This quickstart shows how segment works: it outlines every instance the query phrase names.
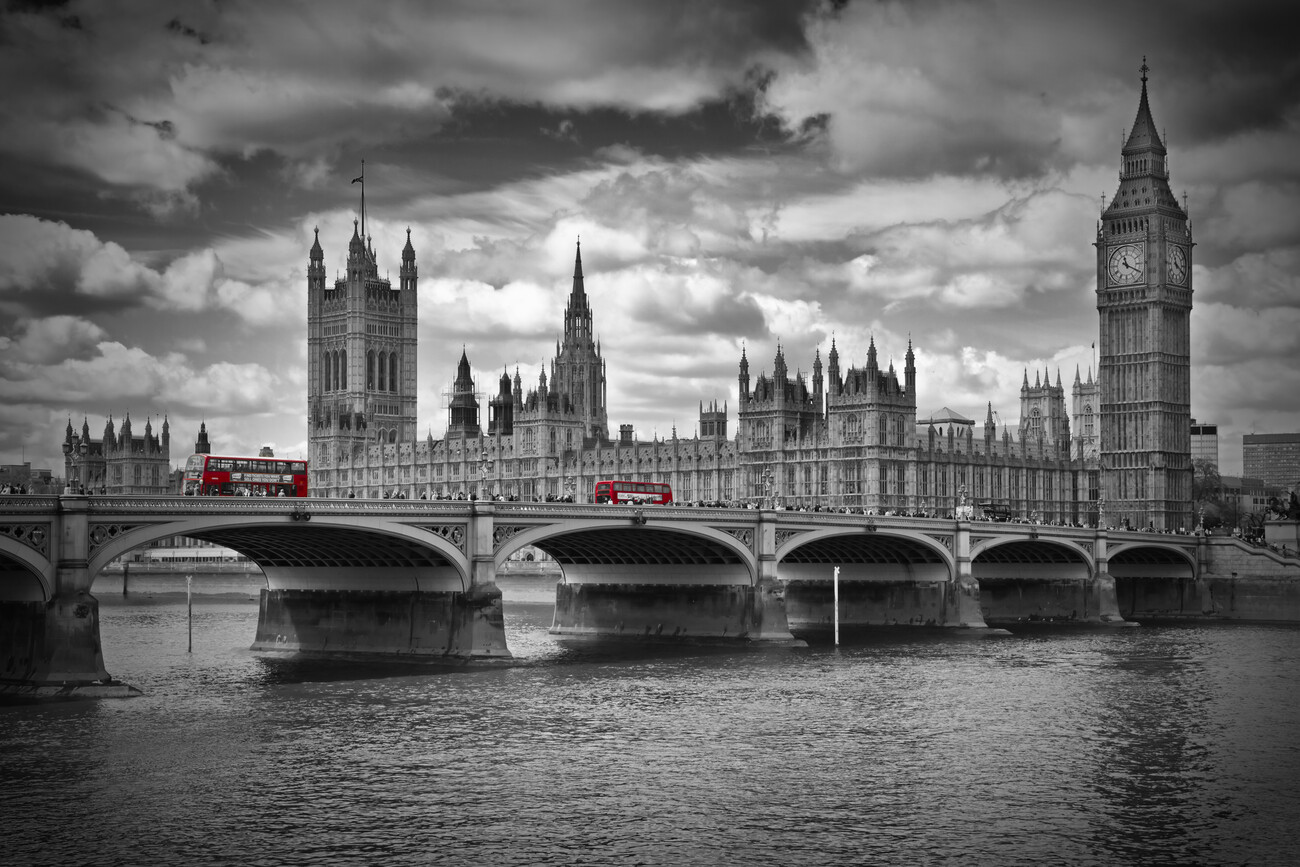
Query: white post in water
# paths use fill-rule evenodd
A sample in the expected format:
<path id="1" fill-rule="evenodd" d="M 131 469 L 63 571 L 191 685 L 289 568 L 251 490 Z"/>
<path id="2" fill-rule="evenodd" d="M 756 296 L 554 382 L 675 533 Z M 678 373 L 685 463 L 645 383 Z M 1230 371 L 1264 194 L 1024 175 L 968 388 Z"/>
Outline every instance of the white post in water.
<path id="1" fill-rule="evenodd" d="M 192 652 L 192 575 L 186 575 L 187 587 L 187 609 L 188 631 L 188 647 L 187 652 Z"/>
<path id="2" fill-rule="evenodd" d="M 835 646 L 839 646 L 839 593 L 838 586 L 840 567 L 834 567 L 833 588 L 833 596 L 834 642 Z"/>

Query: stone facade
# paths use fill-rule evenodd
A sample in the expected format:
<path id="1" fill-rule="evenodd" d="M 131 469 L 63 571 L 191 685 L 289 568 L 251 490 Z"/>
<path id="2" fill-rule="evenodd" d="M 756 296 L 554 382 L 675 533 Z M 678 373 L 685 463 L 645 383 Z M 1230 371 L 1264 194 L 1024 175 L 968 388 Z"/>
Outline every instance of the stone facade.
<path id="1" fill-rule="evenodd" d="M 561 343 L 534 387 L 525 392 L 520 373 L 503 371 L 489 405 L 485 432 L 467 351 L 462 353 L 449 402 L 445 437 L 414 438 L 415 260 L 409 237 L 403 254 L 402 287 L 396 293 L 376 276 L 373 252 L 355 231 L 349 249 L 349 277 L 327 295 L 319 239 L 312 247 L 309 266 L 311 389 L 308 403 L 312 494 L 333 497 L 493 497 L 589 501 L 597 480 L 667 481 L 677 500 L 952 514 L 964 505 L 994 501 L 1016 515 L 1044 521 L 1095 523 L 1106 494 L 1105 521 L 1114 525 L 1190 526 L 1190 489 L 1181 472 L 1188 460 L 1186 315 L 1190 307 L 1190 275 L 1165 270 L 1171 248 L 1191 251 L 1185 215 L 1168 194 L 1163 151 L 1150 120 L 1144 73 L 1138 125 L 1125 148 L 1121 187 L 1096 236 L 1102 352 L 1099 377 L 1076 375 L 1072 390 L 1073 427 L 1060 374 L 1024 375 L 1017 426 L 1000 423 L 989 399 L 983 425 L 961 416 L 918 418 L 915 354 L 909 340 L 903 368 L 881 368 L 873 339 L 864 366 L 841 371 L 839 349 L 832 340 L 824 371 L 819 349 L 813 358 L 811 383 L 790 371 L 779 345 L 771 369 L 751 380 L 750 359 L 741 349 L 736 434 L 729 438 L 726 405 L 701 404 L 697 436 L 636 440 L 628 424 L 612 440 L 608 433 L 605 363 L 594 333 L 578 248 Z M 1113 292 L 1108 274 L 1114 248 L 1139 246 L 1150 250 L 1148 261 L 1162 265 L 1146 280 Z M 376 352 L 390 359 L 400 351 L 399 372 L 376 384 L 357 360 Z M 1157 362 L 1144 362 L 1150 349 L 1134 323 L 1159 320 Z M 1144 378 L 1161 398 L 1130 399 L 1126 375 Z"/>
<path id="2" fill-rule="evenodd" d="M 147 420 L 143 435 L 133 435 L 129 413 L 118 430 L 111 418 L 107 420 L 101 440 L 92 440 L 86 419 L 79 434 L 75 432 L 69 419 L 62 448 L 65 458 L 65 478 L 69 491 L 90 493 L 154 495 L 175 493 L 171 483 L 169 423 L 165 417 L 159 435 L 154 436 L 151 420 Z"/>
<path id="3" fill-rule="evenodd" d="M 1190 355 L 1190 314 L 1192 306 L 1192 238 L 1188 216 L 1170 189 L 1167 154 L 1149 109 L 1144 62 L 1140 102 L 1134 125 L 1122 150 L 1119 188 L 1099 221 L 1096 239 L 1097 306 L 1100 314 L 1101 458 L 1104 495 L 1110 512 L 1144 518 L 1157 529 L 1191 528 Z"/>

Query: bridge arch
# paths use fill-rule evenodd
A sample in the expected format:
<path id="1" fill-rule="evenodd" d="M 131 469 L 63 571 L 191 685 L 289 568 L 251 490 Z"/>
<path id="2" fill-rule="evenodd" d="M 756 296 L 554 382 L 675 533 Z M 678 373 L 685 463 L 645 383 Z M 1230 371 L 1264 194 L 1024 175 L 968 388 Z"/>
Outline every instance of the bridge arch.
<path id="1" fill-rule="evenodd" d="M 417 526 L 379 518 L 317 514 L 308 522 L 293 522 L 284 515 L 211 515 L 133 526 L 96 546 L 87 564 L 92 578 L 113 559 L 151 542 L 174 536 L 184 536 L 218 544 L 250 557 L 265 573 L 269 588 L 403 590 L 464 590 L 470 585 L 467 558 L 455 542 Z"/>
<path id="2" fill-rule="evenodd" d="M 1092 552 L 1073 540 L 1057 538 L 1048 539 L 1031 536 L 1010 536 L 984 540 L 972 546 L 970 556 L 975 577 L 980 578 L 978 565 L 982 563 L 986 567 L 992 564 L 1022 564 L 1029 567 L 1073 563 L 1081 564 L 1086 570 L 1082 577 L 1091 578 L 1096 572 L 1096 562 Z"/>
<path id="3" fill-rule="evenodd" d="M 712 570 L 711 584 L 755 584 L 757 580 L 757 557 L 743 539 L 722 530 L 697 523 L 667 521 L 650 517 L 645 524 L 612 524 L 608 519 L 575 519 L 516 528 L 494 552 L 494 566 L 499 570 L 514 552 L 530 545 L 546 552 L 560 565 L 565 581 L 607 579 L 615 573 L 625 581 L 640 583 L 667 583 L 680 580 L 682 571 L 694 568 Z M 498 519 L 498 533 L 506 529 Z"/>
<path id="4" fill-rule="evenodd" d="M 52 597 L 55 583 L 54 567 L 49 559 L 25 544 L 7 536 L 0 534 L 0 601 L 47 601 Z M 57 540 L 50 540 L 47 544 L 55 544 Z"/>
<path id="5" fill-rule="evenodd" d="M 826 527 L 800 533 L 778 545 L 776 554 L 780 576 L 784 581 L 827 579 L 827 567 L 841 566 L 841 579 L 949 581 L 953 573 L 955 561 L 952 551 L 934 537 L 922 532 L 895 528 L 883 528 L 868 532 L 859 527 Z"/>
<path id="6" fill-rule="evenodd" d="M 1108 550 L 1108 571 L 1113 578 L 1147 578 L 1151 577 L 1189 579 L 1196 577 L 1196 561 L 1194 553 L 1182 546 L 1141 541 L 1132 541 L 1110 546 Z"/>

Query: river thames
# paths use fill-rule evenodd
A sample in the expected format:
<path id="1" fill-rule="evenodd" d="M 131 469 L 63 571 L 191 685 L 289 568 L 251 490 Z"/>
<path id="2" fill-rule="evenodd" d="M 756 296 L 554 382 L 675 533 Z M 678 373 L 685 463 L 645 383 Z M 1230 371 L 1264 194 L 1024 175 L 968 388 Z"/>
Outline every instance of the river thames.
<path id="1" fill-rule="evenodd" d="M 250 651 L 257 618 L 256 585 L 229 578 L 197 587 L 190 654 L 183 582 L 134 581 L 128 598 L 97 585 L 105 660 L 112 675 L 147 693 L 130 700 L 0 707 L 0 817 L 4 864 L 940 865 L 1291 865 L 1300 863 L 1300 626 L 1224 624 L 1040 630 L 988 638 L 896 632 L 841 648 L 651 647 L 559 643 L 549 634 L 554 583 L 538 578 L 502 578 L 511 665 L 448 667 L 297 661 Z"/>

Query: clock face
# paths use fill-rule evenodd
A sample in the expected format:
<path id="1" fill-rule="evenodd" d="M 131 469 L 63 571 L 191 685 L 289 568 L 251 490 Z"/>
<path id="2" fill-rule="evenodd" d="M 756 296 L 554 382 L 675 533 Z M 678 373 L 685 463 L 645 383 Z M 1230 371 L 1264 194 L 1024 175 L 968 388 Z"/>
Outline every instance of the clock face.
<path id="1" fill-rule="evenodd" d="M 1145 273 L 1144 260 L 1144 252 L 1142 246 L 1137 244 L 1130 244 L 1114 248 L 1109 254 L 1107 268 L 1107 273 L 1110 285 L 1127 285 L 1141 282 L 1144 278 Z"/>
<path id="2" fill-rule="evenodd" d="M 1171 246 L 1168 248 L 1167 267 L 1170 282 L 1182 285 L 1186 283 L 1188 270 L 1186 254 L 1181 246 Z"/>

